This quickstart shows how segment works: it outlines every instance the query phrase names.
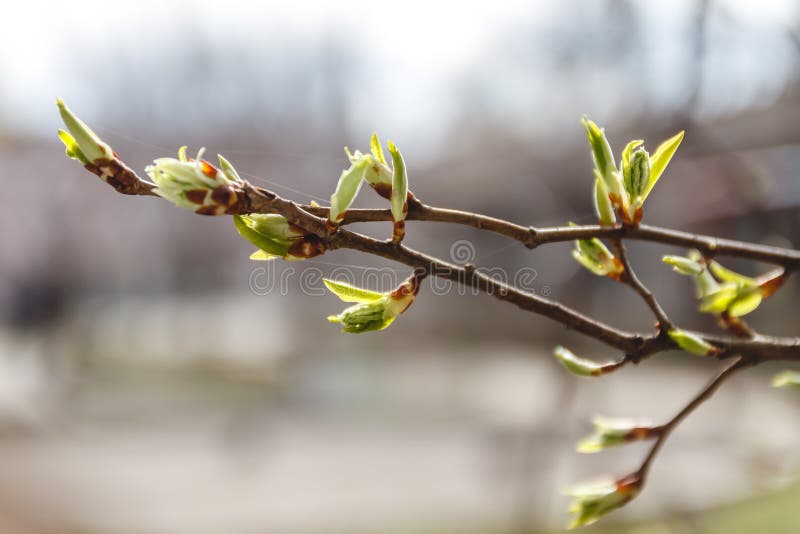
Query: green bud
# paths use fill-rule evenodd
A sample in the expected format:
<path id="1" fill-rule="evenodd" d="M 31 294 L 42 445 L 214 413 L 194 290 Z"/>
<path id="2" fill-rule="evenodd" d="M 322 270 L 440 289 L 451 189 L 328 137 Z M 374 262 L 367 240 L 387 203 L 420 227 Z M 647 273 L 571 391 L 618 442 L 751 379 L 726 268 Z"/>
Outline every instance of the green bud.
<path id="1" fill-rule="evenodd" d="M 641 146 L 644 141 L 638 140 L 631 141 L 623 151 L 621 161 L 621 170 L 624 193 L 621 197 L 624 218 L 627 224 L 638 224 L 642 216 L 642 209 L 645 201 L 649 194 L 683 139 L 684 132 L 681 132 L 660 145 L 652 157 Z"/>
<path id="2" fill-rule="evenodd" d="M 635 474 L 617 480 L 611 479 L 587 483 L 575 487 L 565 492 L 574 499 L 569 511 L 575 516 L 569 527 L 571 529 L 592 524 L 605 515 L 625 505 L 638 495 L 641 489 L 641 479 Z"/>
<path id="3" fill-rule="evenodd" d="M 575 240 L 575 247 L 572 252 L 573 258 L 586 268 L 591 272 L 599 276 L 606 276 L 613 279 L 619 279 L 624 271 L 624 268 L 620 261 L 616 258 L 600 240 L 596 238 Z"/>
<path id="4" fill-rule="evenodd" d="M 648 153 L 642 148 L 637 148 L 632 152 L 627 160 L 623 158 L 623 181 L 626 192 L 631 200 L 641 197 L 649 181 L 650 173 L 650 163 Z"/>
<path id="5" fill-rule="evenodd" d="M 247 215 L 233 215 L 234 224 L 239 234 L 260 249 L 251 255 L 249 259 L 258 260 L 269 260 L 280 258 L 291 261 L 304 259 L 317 256 L 325 252 L 324 243 L 316 236 L 307 233 L 292 225 L 282 216 L 278 214 L 251 214 Z"/>
<path id="6" fill-rule="evenodd" d="M 591 360 L 579 357 L 564 347 L 558 345 L 554 350 L 554 357 L 562 364 L 565 369 L 574 374 L 581 377 L 594 377 L 603 374 L 606 364 L 597 363 Z"/>
<path id="7" fill-rule="evenodd" d="M 650 423 L 628 419 L 613 419 L 598 417 L 594 419 L 594 433 L 581 440 L 577 446 L 577 451 L 583 453 L 595 453 L 607 448 L 617 446 L 634 441 L 649 439 L 656 436 L 655 429 Z"/>
<path id="8" fill-rule="evenodd" d="M 772 382 L 772 387 L 800 387 L 800 372 L 787 370 L 777 374 L 773 377 Z"/>
<path id="9" fill-rule="evenodd" d="M 330 280 L 324 280 L 325 286 L 345 302 L 355 302 L 356 304 L 346 309 L 339 314 L 328 317 L 328 321 L 342 324 L 344 332 L 353 333 L 359 333 L 382 330 L 390 326 L 395 319 L 409 307 L 414 300 L 418 291 L 420 278 L 413 275 L 393 291 L 386 293 L 378 293 Z"/>
<path id="10" fill-rule="evenodd" d="M 110 146 L 105 143 L 82 121 L 69 109 L 61 99 L 57 97 L 57 105 L 62 119 L 69 133 L 63 130 L 59 130 L 59 138 L 65 143 L 67 156 L 82 162 L 84 165 L 98 161 L 116 159 Z"/>
<path id="11" fill-rule="evenodd" d="M 701 312 L 719 315 L 725 312 L 732 317 L 739 317 L 747 314 L 757 309 L 765 296 L 765 291 L 770 292 L 771 288 L 763 289 L 758 279 L 739 274 L 724 267 L 716 261 L 702 262 L 702 257 L 699 252 L 692 250 L 687 258 L 676 256 L 664 256 L 663 261 L 673 266 L 673 270 L 682 274 L 694 276 L 696 295 L 700 302 L 699 308 Z"/>
<path id="12" fill-rule="evenodd" d="M 362 180 L 367 182 L 377 192 L 385 198 L 390 199 L 393 186 L 393 172 L 389 169 L 382 149 L 377 134 L 372 134 L 370 142 L 371 154 L 364 154 L 357 150 L 352 154 L 346 146 L 345 152 L 350 162 L 350 167 L 342 171 L 335 191 L 331 198 L 331 205 L 329 220 L 334 223 L 341 221 L 361 188 Z"/>
<path id="13" fill-rule="evenodd" d="M 383 300 L 378 302 L 357 304 L 347 308 L 338 315 L 328 317 L 329 321 L 343 324 L 343 331 L 350 333 L 359 333 L 382 330 L 388 327 L 394 320 L 396 316 L 388 315 L 386 304 Z"/>
<path id="14" fill-rule="evenodd" d="M 156 186 L 153 192 L 178 206 L 206 215 L 222 215 L 238 203 L 240 191 L 238 175 L 229 162 L 220 157 L 220 161 L 226 172 L 221 171 L 202 158 L 205 149 L 200 149 L 195 160 L 187 159 L 185 146 L 178 150 L 178 158 L 159 158 L 144 169 Z"/>
<path id="15" fill-rule="evenodd" d="M 719 353 L 720 349 L 704 340 L 699 336 L 683 330 L 674 329 L 667 332 L 669 337 L 682 349 L 692 354 L 703 356 L 711 356 Z"/>

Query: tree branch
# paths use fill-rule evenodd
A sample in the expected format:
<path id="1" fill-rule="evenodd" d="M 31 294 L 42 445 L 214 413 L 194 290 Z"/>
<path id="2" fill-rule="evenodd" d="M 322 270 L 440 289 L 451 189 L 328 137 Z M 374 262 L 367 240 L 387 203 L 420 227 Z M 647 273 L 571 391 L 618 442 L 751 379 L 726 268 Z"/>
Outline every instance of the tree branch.
<path id="1" fill-rule="evenodd" d="M 647 305 L 656 319 L 658 331 L 646 334 L 621 330 L 553 300 L 513 287 L 482 272 L 471 264 L 460 266 L 412 249 L 397 241 L 383 241 L 346 229 L 345 225 L 358 222 L 393 221 L 391 209 L 350 209 L 339 225 L 328 222 L 329 209 L 313 205 L 302 205 L 280 197 L 276 193 L 243 181 L 221 186 L 227 201 L 222 205 L 226 214 L 275 213 L 323 244 L 323 250 L 350 249 L 392 260 L 412 268 L 422 277 L 431 275 L 484 292 L 521 309 L 541 315 L 623 352 L 623 358 L 600 367 L 600 374 L 613 371 L 630 362 L 636 363 L 654 354 L 679 347 L 668 333 L 676 327 L 647 286 L 638 278 L 627 255 L 624 238 L 699 249 L 706 256 L 727 255 L 781 265 L 783 269 L 766 277 L 761 287 L 770 292 L 777 290 L 800 264 L 800 251 L 747 243 L 644 225 L 582 226 L 537 228 L 479 214 L 427 206 L 409 193 L 407 220 L 454 223 L 492 232 L 511 238 L 532 249 L 545 244 L 591 238 L 609 238 L 624 270 L 618 280 L 633 289 Z M 711 358 L 733 360 L 666 424 L 650 429 L 655 441 L 638 469 L 629 479 L 643 485 L 654 461 L 675 428 L 714 393 L 735 371 L 770 360 L 800 361 L 800 338 L 763 336 L 753 331 L 740 319 L 722 316 L 722 323 L 734 336 L 720 336 L 680 329 L 685 333 L 697 336 L 717 347 Z M 154 185 L 141 179 L 119 160 L 113 160 L 102 167 L 87 165 L 87 169 L 99 176 L 121 193 L 131 195 L 154 195 Z"/>
<path id="2" fill-rule="evenodd" d="M 351 249 L 393 260 L 413 268 L 423 269 L 426 273 L 473 288 L 515 305 L 521 309 L 542 315 L 567 327 L 604 343 L 625 353 L 627 360 L 636 362 L 653 354 L 679 347 L 663 331 L 656 334 L 645 334 L 624 331 L 592 318 L 558 302 L 517 289 L 490 277 L 471 266 L 460 267 L 390 241 L 381 241 L 340 227 L 333 229 L 326 224 L 327 208 L 299 204 L 281 197 L 273 192 L 244 181 L 237 192 L 238 200 L 227 214 L 274 213 L 282 215 L 291 223 L 321 239 L 329 250 L 340 248 Z M 428 207 L 416 200 L 409 207 L 409 215 L 415 212 L 419 220 L 453 222 L 500 233 L 524 241 L 522 234 L 533 235 L 536 245 L 592 237 L 631 237 L 672 243 L 676 233 L 669 230 L 645 227 L 645 234 L 636 234 L 643 228 L 588 226 L 544 228 L 540 229 L 527 228 L 502 220 L 472 213 Z M 688 331 L 721 348 L 718 358 L 726 358 L 738 353 L 759 361 L 773 360 L 800 361 L 800 338 L 786 338 L 758 336 L 745 340 Z M 768 250 L 777 258 L 791 262 L 795 255 L 800 259 L 799 251 L 728 241 L 727 247 L 717 244 L 717 250 L 728 250 L 743 257 L 758 256 Z M 348 210 L 344 222 L 391 221 L 390 210 Z M 152 185 L 136 176 L 142 184 L 125 184 L 125 191 L 110 183 L 118 191 L 127 194 L 153 195 Z M 715 238 L 685 234 L 693 241 L 718 243 Z"/>

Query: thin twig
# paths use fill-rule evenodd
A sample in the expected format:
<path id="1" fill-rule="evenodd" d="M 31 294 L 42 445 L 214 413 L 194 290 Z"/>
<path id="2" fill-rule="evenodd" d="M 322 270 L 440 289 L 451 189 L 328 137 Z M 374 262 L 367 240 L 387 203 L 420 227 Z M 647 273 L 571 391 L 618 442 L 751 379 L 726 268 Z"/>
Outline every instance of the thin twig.
<path id="1" fill-rule="evenodd" d="M 442 222 L 465 225 L 499 234 L 517 240 L 531 249 L 544 244 L 596 237 L 601 238 L 624 238 L 698 249 L 708 256 L 720 255 L 744 258 L 779 265 L 789 269 L 800 268 L 800 250 L 755 244 L 642 224 L 635 227 L 618 225 L 614 226 L 589 225 L 554 227 L 544 227 L 522 226 L 509 221 L 470 212 L 432 207 L 419 203 L 409 205 L 407 220 Z M 351 209 L 346 213 L 343 223 L 391 221 L 391 211 L 382 209 Z M 317 206 L 302 206 L 310 213 L 325 217 L 329 209 Z"/>
<path id="2" fill-rule="evenodd" d="M 742 357 L 739 357 L 721 371 L 683 408 L 666 424 L 658 428 L 658 436 L 636 473 L 644 484 L 653 462 L 674 429 L 687 417 L 702 404 L 712 396 L 721 385 L 737 371 L 755 363 Z"/>
<path id="3" fill-rule="evenodd" d="M 612 240 L 618 258 L 623 266 L 624 272 L 619 280 L 635 290 L 650 309 L 657 320 L 657 326 L 660 331 L 664 333 L 673 328 L 672 322 L 653 294 L 641 281 L 636 274 L 628 258 L 626 249 L 622 239 L 616 238 Z"/>

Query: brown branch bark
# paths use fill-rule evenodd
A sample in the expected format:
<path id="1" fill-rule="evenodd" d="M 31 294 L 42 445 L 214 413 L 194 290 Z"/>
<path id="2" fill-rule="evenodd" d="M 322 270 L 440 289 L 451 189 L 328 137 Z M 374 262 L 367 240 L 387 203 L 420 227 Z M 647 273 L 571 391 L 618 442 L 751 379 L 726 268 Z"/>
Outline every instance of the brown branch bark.
<path id="1" fill-rule="evenodd" d="M 382 257 L 414 268 L 423 269 L 426 273 L 474 288 L 528 311 L 542 315 L 567 327 L 604 343 L 625 353 L 626 359 L 636 362 L 653 354 L 678 347 L 663 331 L 655 334 L 645 334 L 618 329 L 553 300 L 520 290 L 488 276 L 471 266 L 461 267 L 427 255 L 397 243 L 382 241 L 342 228 L 331 228 L 326 222 L 327 208 L 297 204 L 263 188 L 244 182 L 239 193 L 239 202 L 228 213 L 278 213 L 295 225 L 323 240 L 328 250 L 347 248 Z M 409 215 L 415 214 L 418 220 L 459 223 L 499 233 L 525 242 L 523 235 L 532 236 L 536 245 L 596 236 L 616 238 L 630 237 L 676 244 L 673 239 L 704 243 L 716 243 L 717 251 L 724 250 L 734 255 L 756 259 L 766 254 L 778 263 L 792 262 L 796 255 L 800 262 L 800 251 L 727 241 L 721 246 L 715 238 L 678 233 L 658 228 L 603 227 L 598 225 L 534 229 L 524 227 L 502 220 L 477 214 L 429 207 L 415 200 L 409 208 Z M 800 361 L 800 338 L 757 336 L 747 340 L 692 331 L 721 348 L 719 359 L 740 354 L 759 361 L 773 360 Z M 391 221 L 390 210 L 348 210 L 344 223 L 371 221 Z M 126 186 L 125 194 L 152 195 L 152 184 L 138 178 L 143 183 L 136 187 Z M 632 286 L 644 296 L 650 292 L 639 283 Z M 648 305 L 655 301 L 647 296 Z"/>

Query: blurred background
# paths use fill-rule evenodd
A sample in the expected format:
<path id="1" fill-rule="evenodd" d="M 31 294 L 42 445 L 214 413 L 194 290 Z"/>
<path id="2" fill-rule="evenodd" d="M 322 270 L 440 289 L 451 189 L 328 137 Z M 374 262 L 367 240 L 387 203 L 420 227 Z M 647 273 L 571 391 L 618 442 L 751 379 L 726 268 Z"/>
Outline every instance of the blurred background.
<path id="1" fill-rule="evenodd" d="M 326 203 L 346 160 L 341 147 L 366 149 L 373 130 L 402 147 L 414 192 L 426 203 L 481 212 L 536 226 L 591 221 L 591 159 L 579 118 L 584 112 L 605 127 L 617 152 L 632 138 L 644 138 L 649 148 L 683 128 L 687 137 L 647 205 L 647 223 L 794 248 L 800 241 L 800 6 L 794 0 L 561 1 L 425 2 L 74 1 L 60 4 L 32 0 L 7 3 L 0 38 L 0 160 L 4 169 L 0 243 L 0 533 L 558 533 L 567 522 L 563 487 L 596 475 L 626 473 L 637 466 L 646 448 L 634 445 L 595 456 L 580 456 L 572 450 L 595 414 L 669 419 L 715 371 L 715 363 L 672 352 L 598 381 L 576 381 L 553 362 L 549 352 L 557 342 L 598 359 L 616 355 L 556 324 L 486 297 L 428 281 L 413 307 L 387 331 L 356 336 L 342 334 L 324 319 L 344 306 L 321 289 L 321 276 L 364 277 L 365 269 L 404 278 L 407 268 L 340 250 L 298 264 L 249 262 L 250 245 L 238 237 L 229 218 L 202 218 L 154 198 L 122 197 L 64 156 L 54 98 L 59 95 L 138 171 L 156 157 L 173 156 L 180 144 L 224 154 L 247 180 L 298 201 Z M 736 378 L 674 434 L 654 467 L 649 487 L 633 504 L 587 532 L 655 533 L 799 533 L 800 396 L 768 387 L 773 368 L 763 367 Z M 425 251 L 513 274 L 525 269 L 525 287 L 625 328 L 647 330 L 653 321 L 633 292 L 589 275 L 569 257 L 569 243 L 529 251 L 503 238 L 440 224 L 409 223 L 408 243 Z M 662 266 L 659 256 L 679 249 L 632 243 L 632 260 L 670 314 L 681 323 L 714 331 L 714 323 L 696 312 L 690 282 Z M 797 335 L 798 284 L 794 281 L 752 315 L 752 325 L 767 334 Z M 356 205 L 382 206 L 381 198 L 364 188 Z M 730 262 L 746 273 L 763 272 L 767 265 Z M 388 224 L 359 228 L 386 237 Z"/>

